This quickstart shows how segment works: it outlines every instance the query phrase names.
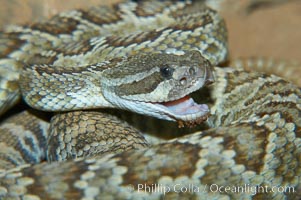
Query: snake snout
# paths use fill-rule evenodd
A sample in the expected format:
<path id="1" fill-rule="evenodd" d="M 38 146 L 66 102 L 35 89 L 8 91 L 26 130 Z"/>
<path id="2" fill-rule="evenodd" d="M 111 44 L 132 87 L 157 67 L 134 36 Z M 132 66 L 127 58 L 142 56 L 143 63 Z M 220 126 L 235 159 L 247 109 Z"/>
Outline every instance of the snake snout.
<path id="1" fill-rule="evenodd" d="M 205 72 L 204 78 L 205 82 L 205 85 L 210 85 L 214 83 L 215 81 L 214 74 L 212 69 L 211 66 L 208 66 L 204 69 L 206 69 Z"/>
<path id="2" fill-rule="evenodd" d="M 205 65 L 199 66 L 195 65 L 197 66 L 192 66 L 187 68 L 181 77 L 178 79 L 181 86 L 186 86 L 196 82 L 197 80 L 198 82 L 201 78 L 204 85 L 209 85 L 213 83 L 214 82 L 214 78 L 211 67 L 210 65 Z"/>
<path id="3" fill-rule="evenodd" d="M 182 75 L 178 78 L 180 85 L 185 86 L 188 84 L 189 84 L 194 81 L 197 77 L 198 76 L 197 73 L 199 73 L 199 69 L 197 67 L 193 66 L 189 67 L 188 67 Z"/>

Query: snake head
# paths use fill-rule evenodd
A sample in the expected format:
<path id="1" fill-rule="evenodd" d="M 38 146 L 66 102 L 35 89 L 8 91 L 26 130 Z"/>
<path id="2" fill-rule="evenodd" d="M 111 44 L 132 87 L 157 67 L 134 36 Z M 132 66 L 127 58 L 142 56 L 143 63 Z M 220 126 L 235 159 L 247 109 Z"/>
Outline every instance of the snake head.
<path id="1" fill-rule="evenodd" d="M 206 119 L 209 113 L 209 107 L 204 104 L 196 104 L 193 99 L 189 97 L 189 94 L 197 90 L 214 81 L 211 64 L 197 51 L 187 51 L 183 55 L 165 54 L 153 54 L 135 55 L 123 60 L 122 64 L 120 64 L 103 72 L 101 83 L 104 98 L 109 102 L 116 107 L 133 111 L 138 113 L 155 117 L 162 119 L 181 122 L 181 123 L 192 124 L 196 122 L 200 123 Z"/>

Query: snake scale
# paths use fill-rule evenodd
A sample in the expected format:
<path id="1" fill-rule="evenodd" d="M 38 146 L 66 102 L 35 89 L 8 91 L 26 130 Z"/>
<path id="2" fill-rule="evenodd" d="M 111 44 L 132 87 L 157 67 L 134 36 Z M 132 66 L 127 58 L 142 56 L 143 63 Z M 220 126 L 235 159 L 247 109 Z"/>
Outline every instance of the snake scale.
<path id="1" fill-rule="evenodd" d="M 227 59 L 227 33 L 224 21 L 217 12 L 205 6 L 204 2 L 152 1 L 143 1 L 138 3 L 126 2 L 107 7 L 95 7 L 88 10 L 75 10 L 59 14 L 48 21 L 27 26 L 10 26 L 0 34 L 0 110 L 2 114 L 15 105 L 22 96 L 26 103 L 37 110 L 29 110 L 1 119 L 0 138 L 0 199 L 145 199 L 297 199 L 301 194 L 301 93 L 297 86 L 277 76 L 252 71 L 215 67 Z M 141 133 L 119 117 L 103 112 L 98 108 L 117 108 L 171 121 L 178 121 L 179 126 L 195 126 L 206 122 L 206 126 L 194 133 L 168 140 L 160 139 L 154 144 L 149 144 Z M 56 112 L 49 125 L 38 110 Z M 172 127 L 168 124 L 163 128 L 155 128 L 159 136 L 164 136 Z M 192 92 L 203 104 L 198 104 L 189 96 Z M 139 115 L 139 123 L 147 121 Z M 52 163 L 41 162 L 46 158 Z"/>

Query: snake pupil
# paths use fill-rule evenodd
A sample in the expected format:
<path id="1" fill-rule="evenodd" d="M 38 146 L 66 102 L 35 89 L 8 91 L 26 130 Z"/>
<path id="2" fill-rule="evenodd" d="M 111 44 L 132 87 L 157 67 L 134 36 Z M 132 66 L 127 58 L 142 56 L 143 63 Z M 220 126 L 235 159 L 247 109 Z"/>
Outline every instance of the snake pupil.
<path id="1" fill-rule="evenodd" d="M 172 77 L 174 69 L 168 66 L 165 66 L 161 68 L 160 71 L 161 75 L 165 78 L 170 79 Z"/>

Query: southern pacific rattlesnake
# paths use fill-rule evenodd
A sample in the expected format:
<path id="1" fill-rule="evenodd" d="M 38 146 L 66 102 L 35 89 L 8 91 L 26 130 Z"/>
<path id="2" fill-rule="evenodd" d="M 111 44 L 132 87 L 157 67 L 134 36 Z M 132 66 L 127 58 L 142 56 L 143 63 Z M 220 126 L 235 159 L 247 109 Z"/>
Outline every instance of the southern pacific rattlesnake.
<path id="1" fill-rule="evenodd" d="M 198 91 L 196 95 L 207 100 L 210 110 L 210 114 L 207 106 L 197 104 L 187 95 L 213 81 L 212 66 L 224 61 L 227 55 L 226 30 L 221 16 L 201 3 L 196 3 L 144 1 L 138 5 L 134 3 L 120 4 L 110 8 L 94 8 L 88 11 L 73 11 L 61 14 L 48 22 L 30 26 L 8 28 L 1 36 L 1 70 L 7 74 L 1 75 L 2 86 L 1 95 L 2 111 L 7 110 L 12 100 L 16 100 L 19 95 L 19 82 L 25 101 L 35 108 L 47 110 L 62 111 L 87 108 L 108 107 L 124 108 L 137 112 L 190 125 L 202 122 L 208 117 L 208 123 L 212 128 L 183 137 L 148 147 L 143 137 L 134 129 L 110 115 L 92 111 L 86 112 L 78 111 L 59 114 L 52 119 L 51 132 L 48 140 L 46 130 L 48 125 L 27 111 L 13 117 L 2 124 L 1 131 L 0 166 L 5 169 L 0 174 L 0 197 L 6 199 L 81 199 L 99 199 L 107 197 L 123 199 L 140 198 L 171 198 L 180 197 L 204 199 L 237 198 L 268 198 L 281 199 L 285 197 L 296 198 L 300 193 L 300 110 L 301 96 L 299 88 L 275 76 L 226 68 L 215 68 L 215 83 L 207 89 L 211 92 Z M 45 142 L 49 142 L 47 155 L 50 160 L 63 160 L 107 151 L 118 152 L 129 149 L 148 148 L 140 150 L 132 150 L 117 154 L 49 164 L 24 165 L 24 163 L 36 163 L 45 157 Z M 104 144 L 111 146 L 109 150 L 98 150 Z M 249 190 L 233 191 L 239 187 L 244 187 Z M 167 127 L 161 131 L 163 135 Z M 259 190 L 266 187 L 267 191 Z M 221 188 L 219 192 L 214 189 Z"/>

